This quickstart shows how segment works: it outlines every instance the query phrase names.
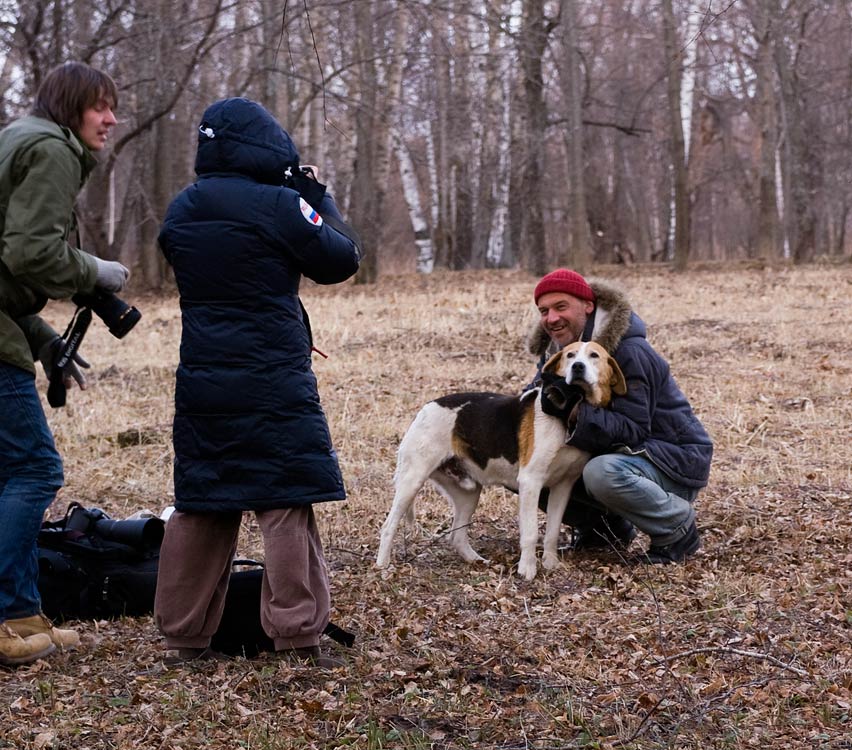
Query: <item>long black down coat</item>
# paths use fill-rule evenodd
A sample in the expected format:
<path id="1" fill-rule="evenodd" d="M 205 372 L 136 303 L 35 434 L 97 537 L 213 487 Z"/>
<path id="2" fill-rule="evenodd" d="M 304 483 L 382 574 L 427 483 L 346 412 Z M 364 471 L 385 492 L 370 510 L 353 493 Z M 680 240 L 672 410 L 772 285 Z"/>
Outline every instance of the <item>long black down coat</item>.
<path id="1" fill-rule="evenodd" d="M 174 270 L 180 294 L 183 327 L 175 393 L 174 446 L 175 507 L 184 512 L 263 510 L 345 499 L 344 486 L 311 366 L 310 327 L 298 296 L 301 275 L 325 285 L 340 282 L 356 273 L 361 250 L 328 194 L 313 208 L 294 190 L 281 186 L 287 168 L 298 164 L 298 154 L 289 136 L 266 110 L 250 100 L 237 98 L 219 101 L 208 108 L 201 124 L 195 170 L 199 179 L 180 193 L 169 206 L 159 237 L 160 247 Z"/>

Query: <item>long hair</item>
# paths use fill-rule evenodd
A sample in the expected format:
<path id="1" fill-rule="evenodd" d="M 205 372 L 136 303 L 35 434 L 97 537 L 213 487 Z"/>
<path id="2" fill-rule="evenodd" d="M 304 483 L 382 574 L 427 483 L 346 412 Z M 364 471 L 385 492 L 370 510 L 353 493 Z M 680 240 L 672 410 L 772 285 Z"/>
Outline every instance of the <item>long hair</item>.
<path id="1" fill-rule="evenodd" d="M 102 100 L 106 100 L 112 109 L 118 105 L 117 88 L 112 78 L 107 74 L 80 62 L 67 62 L 52 69 L 45 78 L 38 90 L 32 111 L 33 115 L 48 119 L 69 128 L 77 134 L 82 124 L 82 117 L 85 110 L 96 105 Z"/>

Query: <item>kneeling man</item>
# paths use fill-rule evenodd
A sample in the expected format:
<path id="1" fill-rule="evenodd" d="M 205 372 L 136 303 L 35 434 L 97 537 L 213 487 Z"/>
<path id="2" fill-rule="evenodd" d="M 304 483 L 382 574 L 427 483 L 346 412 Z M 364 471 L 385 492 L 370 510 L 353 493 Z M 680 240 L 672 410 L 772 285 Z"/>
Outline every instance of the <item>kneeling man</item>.
<path id="1" fill-rule="evenodd" d="M 609 408 L 594 407 L 583 401 L 569 419 L 568 443 L 594 455 L 583 471 L 583 487 L 575 487 L 564 521 L 574 528 L 574 549 L 608 546 L 626 547 L 639 530 L 650 536 L 650 546 L 640 560 L 654 564 L 680 563 L 701 548 L 693 503 L 700 489 L 707 484 L 713 449 L 712 441 L 670 373 L 668 362 L 647 342 L 645 326 L 620 291 L 602 282 L 588 283 L 578 272 L 559 268 L 543 277 L 536 286 L 533 295 L 541 317 L 530 340 L 530 349 L 540 357 L 536 376 L 530 387 L 538 385 L 543 364 L 557 351 L 576 340 L 596 340 L 614 356 L 627 381 L 627 395 L 614 398 Z"/>

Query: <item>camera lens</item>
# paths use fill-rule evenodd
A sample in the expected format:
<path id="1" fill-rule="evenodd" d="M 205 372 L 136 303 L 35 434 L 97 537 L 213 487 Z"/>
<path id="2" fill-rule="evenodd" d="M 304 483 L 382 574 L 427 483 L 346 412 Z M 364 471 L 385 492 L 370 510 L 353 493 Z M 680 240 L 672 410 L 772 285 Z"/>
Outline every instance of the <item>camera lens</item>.
<path id="1" fill-rule="evenodd" d="M 134 307 L 128 304 L 115 295 L 98 289 L 92 294 L 78 294 L 73 296 L 73 300 L 78 306 L 88 307 L 103 320 L 111 334 L 117 338 L 123 338 L 138 322 L 141 318 L 141 313 Z"/>

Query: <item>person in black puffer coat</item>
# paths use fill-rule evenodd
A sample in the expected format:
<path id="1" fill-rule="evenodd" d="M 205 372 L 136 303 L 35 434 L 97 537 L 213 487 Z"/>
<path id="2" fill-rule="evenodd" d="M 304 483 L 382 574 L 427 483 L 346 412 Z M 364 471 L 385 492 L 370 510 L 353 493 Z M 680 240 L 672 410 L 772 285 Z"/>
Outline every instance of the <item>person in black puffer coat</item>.
<path id="1" fill-rule="evenodd" d="M 205 111 L 199 130 L 195 182 L 180 193 L 169 206 L 159 237 L 160 248 L 173 268 L 179 290 L 183 327 L 175 393 L 174 442 L 175 511 L 168 522 L 161 553 L 154 619 L 178 661 L 212 656 L 209 645 L 221 617 L 243 511 L 255 511 L 262 533 L 266 555 L 260 621 L 279 652 L 322 665 L 330 660 L 319 652 L 319 638 L 329 620 L 330 598 L 326 566 L 311 504 L 346 499 L 343 482 L 311 366 L 312 341 L 308 317 L 298 295 L 302 275 L 320 284 L 340 283 L 357 272 L 361 255 L 357 235 L 342 219 L 329 192 L 299 168 L 299 157 L 290 136 L 261 105 L 241 97 L 218 101 Z"/>

